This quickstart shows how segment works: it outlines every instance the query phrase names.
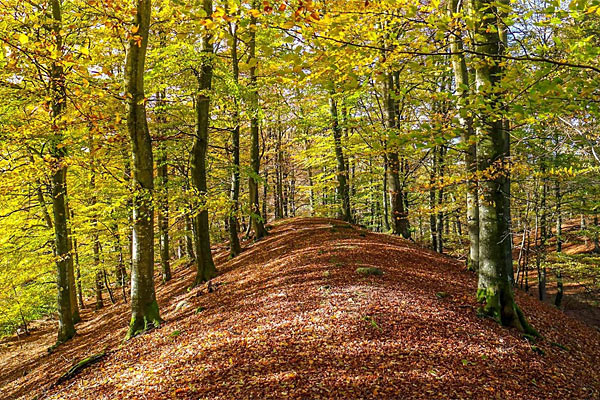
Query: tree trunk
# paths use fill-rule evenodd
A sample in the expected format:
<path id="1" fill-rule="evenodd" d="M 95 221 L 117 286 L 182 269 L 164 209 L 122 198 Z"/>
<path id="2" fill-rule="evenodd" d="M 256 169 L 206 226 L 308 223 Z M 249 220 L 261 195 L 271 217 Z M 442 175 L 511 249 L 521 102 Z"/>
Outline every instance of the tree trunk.
<path id="1" fill-rule="evenodd" d="M 68 219 L 66 201 L 67 185 L 66 181 L 67 169 L 64 159 L 66 155 L 66 147 L 62 145 L 63 138 L 62 129 L 60 120 L 66 106 L 66 97 L 65 78 L 63 68 L 59 63 L 54 62 L 51 67 L 51 97 L 52 137 L 50 145 L 50 149 L 53 159 L 51 182 L 52 186 L 52 204 L 54 221 L 58 295 L 57 299 L 59 322 L 57 342 L 61 343 L 67 341 L 75 335 L 75 329 L 73 320 L 69 276 L 70 253 L 68 231 Z M 52 27 L 57 51 L 62 51 L 62 36 L 61 32 L 62 24 L 60 0 L 51 0 L 52 21 Z"/>
<path id="2" fill-rule="evenodd" d="M 410 238 L 410 229 L 408 221 L 408 214 L 405 208 L 403 190 L 400 179 L 400 161 L 397 150 L 393 149 L 396 145 L 388 143 L 386 146 L 387 151 L 386 155 L 387 159 L 387 186 L 390 200 L 392 223 L 391 227 L 394 234 L 401 235 L 405 238 Z M 388 117 L 388 137 L 393 138 L 397 136 L 398 122 L 399 118 L 396 101 L 394 97 L 395 93 L 394 76 L 390 72 L 387 77 L 387 83 L 385 88 L 386 106 Z"/>
<path id="3" fill-rule="evenodd" d="M 168 162 L 167 147 L 164 141 L 164 138 L 160 137 L 157 149 L 156 165 L 157 171 L 157 182 L 158 190 L 156 191 L 158 199 L 158 218 L 159 240 L 160 260 L 162 275 L 162 280 L 164 284 L 171 279 L 171 272 L 169 256 L 170 251 L 169 246 L 169 229 L 168 168 Z M 157 119 L 159 132 L 162 132 L 163 127 L 166 122 L 164 115 L 164 110 L 166 94 L 164 90 L 157 93 Z M 160 31 L 161 45 L 164 46 L 164 34 Z"/>
<path id="4" fill-rule="evenodd" d="M 132 181 L 131 160 L 129 153 L 125 148 L 123 152 L 125 158 L 124 163 L 124 170 L 123 177 L 126 187 L 128 191 L 128 196 L 126 204 L 126 208 L 128 217 L 127 233 L 127 237 L 128 261 L 130 274 L 133 270 L 133 195 L 131 181 Z"/>
<path id="5" fill-rule="evenodd" d="M 556 252 L 562 252 L 562 237 L 561 239 L 562 231 L 562 226 L 561 205 L 561 201 L 562 197 L 559 179 L 558 181 L 558 177 L 555 184 L 556 208 Z"/>
<path id="6" fill-rule="evenodd" d="M 594 209 L 594 217 L 593 221 L 595 229 L 594 230 L 594 248 L 593 252 L 597 254 L 600 254 L 600 244 L 599 235 L 598 231 L 600 227 L 598 216 L 598 211 Z"/>
<path id="7" fill-rule="evenodd" d="M 210 114 L 210 92 L 212 88 L 213 62 L 213 47 L 211 33 L 207 29 L 202 36 L 201 68 L 196 72 L 198 84 L 198 93 L 196 99 L 196 134 L 192 150 L 191 165 L 191 172 L 192 182 L 200 199 L 200 206 L 196 213 L 195 221 L 196 255 L 197 273 L 195 281 L 195 285 L 208 281 L 217 275 L 210 247 L 210 240 L 208 210 L 206 208 L 207 188 L 206 157 L 208 146 L 208 133 Z M 203 0 L 203 7 L 207 16 L 212 16 L 212 0 Z"/>
<path id="8" fill-rule="evenodd" d="M 110 299 L 112 304 L 114 304 L 116 303 L 115 298 L 114 296 L 108 280 L 108 276 L 106 271 L 103 267 L 102 272 L 103 277 L 104 281 L 104 284 L 107 290 Z"/>
<path id="9" fill-rule="evenodd" d="M 437 192 L 437 208 L 438 206 L 436 229 L 437 227 L 436 237 L 437 248 L 436 250 L 439 254 L 443 253 L 443 239 L 444 217 L 443 205 L 444 195 L 443 176 L 444 178 L 444 166 L 445 146 L 442 145 L 438 146 L 439 150 L 437 167 L 437 175 L 440 182 L 440 186 Z"/>
<path id="10" fill-rule="evenodd" d="M 71 225 L 71 214 L 69 206 L 68 194 L 65 200 L 65 205 L 67 220 L 67 233 L 69 238 L 68 242 L 69 250 L 68 277 L 71 307 L 73 323 L 76 324 L 81 322 L 81 318 L 77 301 L 77 293 L 74 267 L 73 246 L 73 239 Z"/>
<path id="11" fill-rule="evenodd" d="M 282 218 L 284 214 L 284 208 L 283 203 L 284 199 L 283 190 L 283 156 L 281 147 L 282 143 L 282 137 L 280 129 L 277 129 L 276 132 L 277 137 L 276 140 L 276 165 L 275 172 L 276 170 L 275 191 L 275 218 Z"/>
<path id="12" fill-rule="evenodd" d="M 432 250 L 436 251 L 438 250 L 437 237 L 437 231 L 436 208 L 437 208 L 436 201 L 435 179 L 436 175 L 437 167 L 437 158 L 438 154 L 435 146 L 432 150 L 432 162 L 430 171 L 429 182 L 429 210 L 430 232 L 431 244 Z"/>
<path id="13" fill-rule="evenodd" d="M 384 167 L 383 182 L 383 193 L 382 200 L 383 204 L 384 216 L 383 214 L 384 225 L 386 232 L 389 232 L 391 228 L 389 222 L 389 213 L 388 190 L 387 186 L 388 176 L 388 170 L 387 145 L 383 157 L 384 158 L 383 163 Z"/>
<path id="14" fill-rule="evenodd" d="M 503 171 L 504 179 L 502 189 L 501 189 L 505 198 L 502 223 L 504 224 L 503 229 L 505 233 L 505 237 L 502 242 L 504 250 L 505 266 L 508 279 L 511 285 L 514 285 L 514 271 L 512 254 L 513 246 L 512 221 L 511 214 L 511 181 L 510 177 L 511 171 L 510 165 L 511 161 L 510 152 L 510 120 L 503 114 L 501 121 L 501 130 L 504 146 L 503 150 L 504 156 L 504 166 Z M 505 55 L 508 46 L 507 27 L 504 21 L 508 16 L 508 10 L 510 7 L 509 0 L 500 0 L 502 7 L 497 9 L 497 17 L 496 26 L 498 33 L 498 55 Z M 499 76 L 504 75 L 505 70 L 504 63 L 498 63 L 497 65 Z M 502 112 L 507 114 L 508 108 L 506 102 L 500 101 Z"/>
<path id="15" fill-rule="evenodd" d="M 234 116 L 235 126 L 232 135 L 232 167 L 231 180 L 230 199 L 232 203 L 230 211 L 228 224 L 230 244 L 230 258 L 235 257 L 241 253 L 241 247 L 239 239 L 239 225 L 237 216 L 239 208 L 240 178 L 240 125 L 239 104 L 237 96 L 234 99 Z M 233 70 L 233 78 L 236 85 L 239 83 L 239 69 L 238 46 L 237 25 L 232 31 L 232 44 L 231 51 Z"/>
<path id="16" fill-rule="evenodd" d="M 79 261 L 78 246 L 76 237 L 73 237 L 73 244 L 75 261 L 76 277 L 76 281 L 78 300 L 80 309 L 85 309 L 85 304 L 83 298 L 81 276 Z"/>
<path id="17" fill-rule="evenodd" d="M 249 190 L 250 222 L 251 228 L 254 232 L 256 241 L 267 235 L 263 219 L 260 214 L 258 183 L 260 172 L 259 122 L 259 107 L 258 98 L 257 75 L 256 40 L 257 18 L 252 15 L 250 19 L 250 36 L 248 46 L 249 55 L 248 60 L 252 62 L 249 69 L 250 83 L 250 122 L 251 144 L 251 175 L 249 178 Z M 252 4 L 254 9 L 258 8 L 258 0 L 253 0 Z"/>
<path id="18" fill-rule="evenodd" d="M 461 32 L 458 32 L 450 44 L 450 51 L 455 54 L 451 56 L 455 82 L 456 92 L 458 97 L 457 106 L 457 112 L 461 129 L 461 135 L 463 143 L 465 147 L 465 161 L 467 180 L 467 193 L 466 197 L 467 209 L 467 227 L 469 239 L 469 253 L 467 261 L 467 269 L 475 271 L 478 269 L 479 259 L 479 219 L 477 174 L 476 151 L 476 142 L 473 136 L 473 118 L 469 116 L 467 108 L 469 100 L 470 87 L 469 77 L 465 59 L 462 53 L 463 47 Z M 453 0 L 449 2 L 449 13 L 450 17 L 455 13 L 459 13 L 462 7 L 459 0 Z"/>
<path id="19" fill-rule="evenodd" d="M 158 215 L 159 240 L 160 258 L 163 284 L 171 279 L 171 271 L 169 257 L 169 213 L 168 190 L 168 177 L 167 154 L 167 149 L 163 142 L 158 146 L 157 157 L 157 173 L 159 190 Z"/>
<path id="20" fill-rule="evenodd" d="M 347 173 L 341 140 L 342 132 L 339 122 L 337 103 L 333 96 L 330 99 L 330 111 L 331 113 L 335 152 L 337 163 L 337 170 L 338 192 L 341 200 L 340 211 L 341 220 L 348 222 L 352 222 L 352 217 L 350 203 L 348 180 Z"/>
<path id="21" fill-rule="evenodd" d="M 94 148 L 93 131 L 89 128 L 89 137 L 88 144 L 90 151 L 90 167 L 91 171 L 90 182 L 90 190 L 92 194 L 90 201 L 90 207 L 92 210 L 92 215 L 91 222 L 92 228 L 93 256 L 94 268 L 96 272 L 95 281 L 95 292 L 96 298 L 95 309 L 98 310 L 104 307 L 102 295 L 103 283 L 102 271 L 100 268 L 100 245 L 98 227 L 98 218 L 95 207 L 97 202 L 96 191 L 96 176 L 94 156 L 95 152 Z"/>
<path id="22" fill-rule="evenodd" d="M 503 133 L 502 120 L 495 114 L 479 113 L 481 119 L 477 125 L 477 134 L 479 141 L 477 150 L 478 167 L 484 177 L 480 180 L 479 227 L 479 278 L 477 298 L 483 305 L 482 311 L 507 326 L 512 326 L 519 330 L 531 333 L 536 333 L 529 325 L 515 302 L 513 293 L 506 266 L 504 241 L 509 240 L 508 227 L 505 221 L 506 203 L 510 201 L 503 191 L 507 177 L 504 172 L 506 165 L 506 138 Z M 496 6 L 490 0 L 472 0 L 472 9 L 475 13 L 475 51 L 491 55 L 475 63 L 476 82 L 477 94 L 494 113 L 498 113 L 500 104 L 496 94 L 500 83 L 499 68 L 500 39 L 496 26 Z"/>
<path id="23" fill-rule="evenodd" d="M 132 315 L 126 340 L 144 331 L 160 325 L 162 321 L 160 317 L 153 279 L 154 271 L 154 263 L 153 188 L 153 162 L 152 147 L 146 117 L 144 86 L 144 68 L 149 32 L 151 5 L 151 0 L 138 0 L 134 24 L 138 29 L 137 35 L 129 41 L 126 63 L 125 82 L 127 97 L 127 124 L 132 147 L 134 195 L 133 204 L 133 226 L 131 288 L 131 299 Z M 137 36 L 140 40 L 136 41 Z"/>

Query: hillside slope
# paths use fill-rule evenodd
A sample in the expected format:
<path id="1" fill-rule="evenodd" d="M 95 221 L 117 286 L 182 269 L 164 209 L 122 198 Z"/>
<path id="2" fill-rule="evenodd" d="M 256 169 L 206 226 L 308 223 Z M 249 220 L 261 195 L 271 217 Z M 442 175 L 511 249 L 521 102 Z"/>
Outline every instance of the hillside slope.
<path id="1" fill-rule="evenodd" d="M 277 224 L 266 239 L 252 245 L 237 258 L 227 262 L 223 252 L 217 260 L 220 273 L 216 292 L 186 291 L 194 276 L 190 269 L 179 269 L 170 284 L 158 287 L 159 302 L 166 324 L 119 347 L 127 324 L 127 305 L 118 304 L 95 316 L 88 313 L 78 329 L 79 336 L 49 356 L 38 343 L 51 342 L 54 332 L 43 334 L 21 350 L 19 369 L 10 369 L 9 353 L 2 353 L 0 397 L 47 398 L 55 399 L 180 398 L 240 399 L 245 398 L 526 398 L 531 399 L 600 398 L 600 334 L 557 310 L 519 292 L 516 298 L 532 323 L 545 338 L 533 346 L 517 332 L 500 327 L 494 321 L 477 317 L 474 296 L 476 277 L 456 261 L 421 248 L 397 237 L 373 233 L 329 219 L 294 219 Z M 109 355 L 65 383 L 49 388 L 71 363 L 108 347 Z M 361 276 L 354 271 L 359 267 L 380 267 L 383 276 Z"/>

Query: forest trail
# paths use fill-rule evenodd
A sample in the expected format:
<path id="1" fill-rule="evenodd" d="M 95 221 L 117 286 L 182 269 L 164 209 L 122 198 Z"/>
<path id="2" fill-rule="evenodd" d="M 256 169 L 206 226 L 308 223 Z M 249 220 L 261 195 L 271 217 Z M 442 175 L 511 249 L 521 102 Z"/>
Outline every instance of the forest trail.
<path id="1" fill-rule="evenodd" d="M 476 275 L 464 270 L 464 265 L 399 238 L 370 232 L 332 219 L 303 219 L 282 220 L 273 226 L 268 237 L 247 247 L 239 257 L 228 261 L 224 250 L 215 257 L 220 275 L 213 281 L 218 289 L 211 293 L 187 290 L 195 275 L 191 269 L 181 266 L 167 285 L 156 284 L 161 314 L 166 322 L 162 327 L 134 339 L 119 347 L 127 329 L 129 304 L 120 303 L 99 312 L 85 311 L 76 337 L 49 356 L 45 351 L 55 338 L 54 324 L 41 325 L 23 345 L 2 343 L 0 350 L 0 398 L 101 399 L 130 398 L 208 398 L 212 399 L 271 398 L 522 398 L 534 399 L 596 398 L 600 397 L 600 333 L 521 292 L 516 293 L 518 303 L 544 338 L 532 345 L 517 332 L 477 316 L 474 298 Z M 107 348 L 108 355 L 61 385 L 50 387 L 73 363 Z M 384 273 L 380 276 L 357 274 L 356 268 L 377 267 Z"/>

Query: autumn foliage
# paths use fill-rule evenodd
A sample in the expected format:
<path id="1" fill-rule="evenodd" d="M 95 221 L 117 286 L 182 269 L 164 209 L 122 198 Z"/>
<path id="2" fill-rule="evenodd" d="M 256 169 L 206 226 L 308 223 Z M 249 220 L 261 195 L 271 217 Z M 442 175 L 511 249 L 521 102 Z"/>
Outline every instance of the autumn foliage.
<path id="1" fill-rule="evenodd" d="M 157 286 L 158 300 L 167 324 L 120 346 L 126 328 L 127 306 L 119 303 L 98 314 L 86 314 L 76 337 L 49 356 L 38 344 L 26 344 L 27 356 L 15 358 L 16 349 L 2 352 L 2 398 L 38 396 L 51 399 L 176 398 L 186 399 L 301 398 L 452 398 L 517 398 L 540 399 L 595 398 L 600 395 L 600 333 L 517 290 L 516 299 L 543 336 L 533 343 L 513 329 L 503 328 L 491 319 L 477 316 L 473 293 L 477 285 L 475 274 L 466 271 L 463 264 L 396 237 L 368 232 L 360 227 L 329 219 L 292 219 L 275 224 L 266 239 L 248 246 L 240 257 L 228 261 L 225 248 L 215 252 L 219 276 L 213 280 L 215 290 L 208 294 L 205 287 L 187 291 L 195 273 L 184 266 L 176 270 L 172 282 Z M 69 380 L 50 389 L 51 384 L 76 361 L 105 349 L 108 355 Z M 357 268 L 378 267 L 384 274 L 366 276 L 356 273 Z M 52 343 L 53 333 L 43 329 L 36 334 L 36 340 Z"/>

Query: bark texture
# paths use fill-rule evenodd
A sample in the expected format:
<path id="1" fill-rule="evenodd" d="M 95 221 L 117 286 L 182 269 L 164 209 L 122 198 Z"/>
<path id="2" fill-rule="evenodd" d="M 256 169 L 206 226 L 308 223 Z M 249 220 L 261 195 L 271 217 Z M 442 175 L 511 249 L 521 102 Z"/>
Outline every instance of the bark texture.
<path id="1" fill-rule="evenodd" d="M 235 97 L 234 104 L 234 114 L 235 126 L 232 133 L 232 167 L 231 178 L 230 199 L 232 204 L 228 221 L 228 227 L 230 242 L 230 258 L 235 257 L 241 253 L 241 247 L 239 239 L 239 225 L 237 216 L 239 209 L 240 177 L 240 127 L 239 104 L 237 97 Z M 236 85 L 239 83 L 239 65 L 238 48 L 237 25 L 231 30 L 232 40 L 231 52 L 233 69 L 233 78 Z"/>
<path id="2" fill-rule="evenodd" d="M 348 180 L 348 173 L 347 169 L 341 141 L 342 137 L 342 131 L 339 122 L 339 116 L 336 98 L 330 97 L 330 110 L 332 121 L 332 126 L 337 167 L 338 194 L 341 201 L 339 214 L 342 220 L 348 222 L 352 222 L 352 218 Z"/>
<path id="3" fill-rule="evenodd" d="M 251 170 L 252 174 L 249 178 L 249 195 L 251 227 L 257 240 L 267 235 L 267 232 L 264 226 L 264 222 L 260 211 L 258 183 L 260 174 L 260 158 L 259 135 L 259 112 L 257 80 L 256 43 L 256 30 L 257 18 L 252 15 L 250 23 L 249 56 L 249 61 L 252 61 L 252 66 L 249 70 L 250 80 L 250 115 L 251 151 Z M 253 9 L 258 8 L 258 2 L 253 0 Z"/>
<path id="4" fill-rule="evenodd" d="M 450 44 L 451 55 L 457 98 L 457 108 L 462 139 L 465 149 L 465 161 L 467 181 L 467 192 L 466 196 L 467 210 L 467 227 L 469 239 L 469 253 L 467 263 L 468 269 L 475 271 L 479 268 L 479 216 L 477 175 L 476 144 L 473 129 L 473 119 L 468 108 L 469 95 L 471 88 L 466 62 L 462 52 L 464 48 L 460 23 L 456 21 L 453 25 L 455 37 Z M 460 0 L 450 0 L 448 12 L 450 17 L 456 13 L 460 13 L 462 8 Z"/>
<path id="5" fill-rule="evenodd" d="M 472 0 L 471 7 L 475 17 L 475 48 L 477 52 L 493 55 L 475 60 L 476 86 L 478 96 L 486 102 L 487 112 L 481 113 L 476 125 L 476 132 L 479 140 L 477 149 L 478 167 L 482 174 L 480 182 L 479 224 L 479 277 L 477 297 L 482 304 L 482 312 L 496 319 L 503 324 L 530 333 L 535 333 L 516 304 L 506 266 L 504 241 L 509 240 L 508 228 L 505 218 L 507 204 L 510 200 L 503 191 L 507 177 L 505 172 L 507 152 L 506 137 L 503 133 L 502 119 L 499 113 L 499 101 L 497 92 L 500 81 L 499 57 L 501 40 L 496 27 L 496 19 L 497 9 L 495 4 L 488 0 Z"/>
<path id="6" fill-rule="evenodd" d="M 143 78 L 150 23 L 151 0 L 138 0 L 134 24 L 139 28 L 137 34 L 141 39 L 137 42 L 134 37 L 129 43 L 127 54 L 125 75 L 127 96 L 127 122 L 132 148 L 133 182 L 134 186 L 131 291 L 131 299 L 132 315 L 126 339 L 153 327 L 158 327 L 161 323 L 153 279 L 154 267 L 154 245 L 153 206 L 152 201 L 154 185 L 153 180 L 153 161 L 152 146 L 147 124 Z"/>
<path id="7" fill-rule="evenodd" d="M 405 238 L 410 238 L 410 227 L 408 217 L 408 213 L 405 207 L 405 200 L 400 176 L 401 162 L 394 143 L 388 143 L 386 156 L 387 162 L 387 185 L 392 222 L 391 227 L 394 234 L 401 235 Z M 393 73 L 388 73 L 385 93 L 389 135 L 392 140 L 398 135 L 399 109 L 395 95 L 395 82 Z"/>
<path id="8" fill-rule="evenodd" d="M 206 157 L 208 146 L 208 137 L 210 102 L 210 93 L 212 85 L 213 65 L 213 46 L 211 42 L 211 34 L 206 30 L 202 36 L 201 68 L 196 73 L 198 84 L 198 93 L 196 97 L 196 133 L 191 158 L 191 173 L 192 183 L 200 199 L 200 205 L 194 217 L 197 273 L 195 281 L 196 285 L 209 280 L 216 276 L 216 271 L 210 247 L 210 241 L 208 211 L 205 205 L 207 190 Z M 212 0 L 203 0 L 203 8 L 208 16 L 212 15 Z"/>
<path id="9" fill-rule="evenodd" d="M 57 300 L 59 321 L 57 342 L 61 343 L 67 341 L 75 335 L 75 330 L 72 312 L 71 295 L 71 286 L 69 282 L 69 268 L 71 255 L 69 246 L 68 227 L 68 220 L 66 202 L 67 185 L 66 180 L 67 168 L 64 162 L 66 154 L 66 148 L 61 145 L 63 138 L 60 118 L 64 111 L 66 104 L 66 97 L 65 78 L 63 68 L 60 64 L 54 62 L 51 66 L 51 99 L 52 137 L 50 150 L 53 157 L 53 161 L 51 181 L 52 191 L 52 205 L 54 222 L 58 296 Z M 62 37 L 61 33 L 62 21 L 60 0 L 52 0 L 51 4 L 52 18 L 53 22 L 52 27 L 57 49 L 62 52 Z"/>

